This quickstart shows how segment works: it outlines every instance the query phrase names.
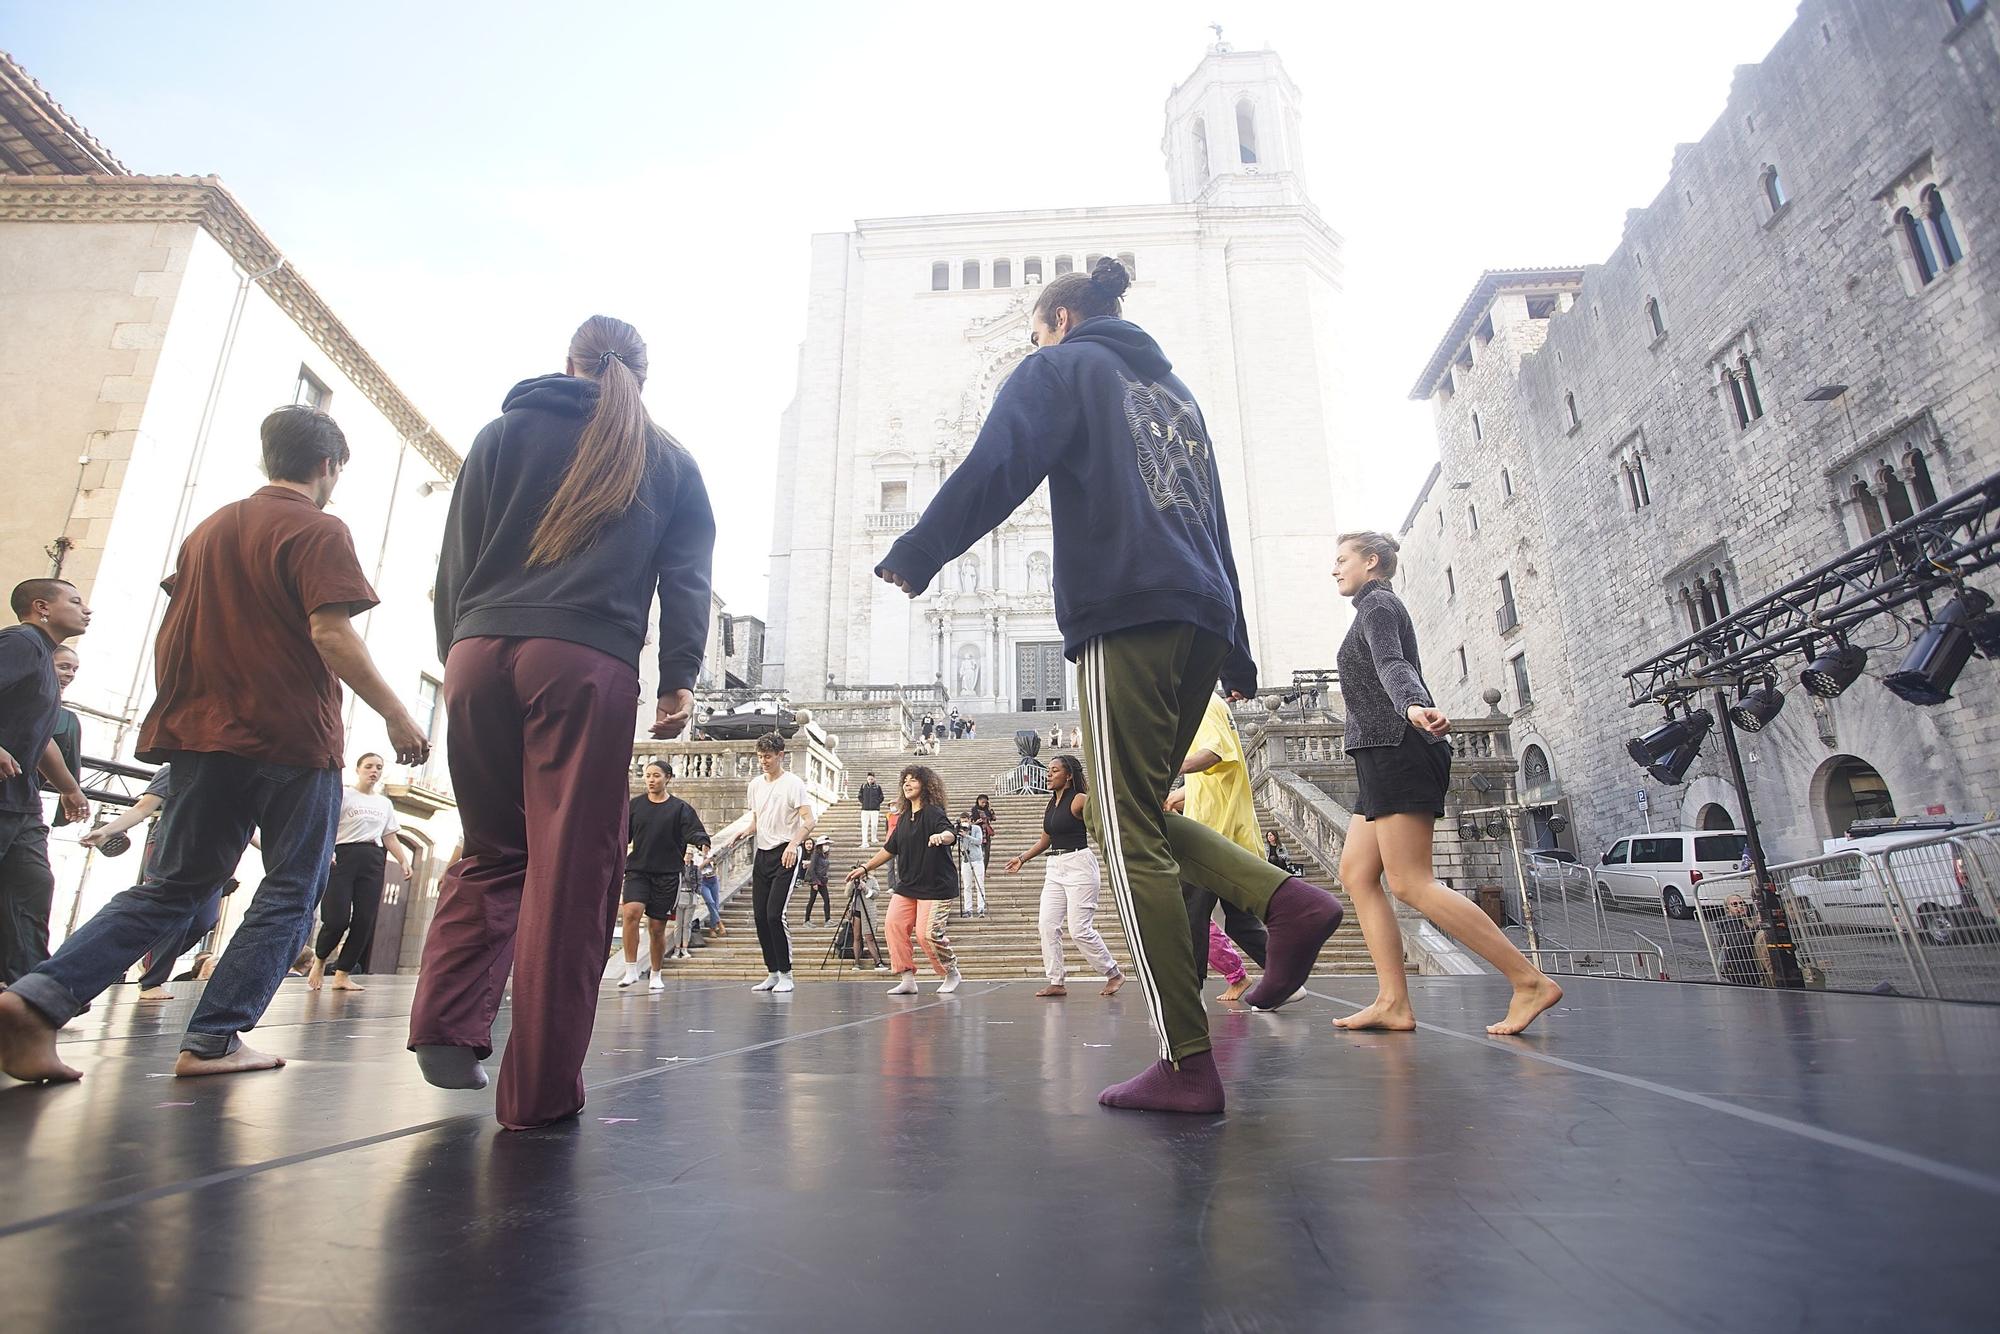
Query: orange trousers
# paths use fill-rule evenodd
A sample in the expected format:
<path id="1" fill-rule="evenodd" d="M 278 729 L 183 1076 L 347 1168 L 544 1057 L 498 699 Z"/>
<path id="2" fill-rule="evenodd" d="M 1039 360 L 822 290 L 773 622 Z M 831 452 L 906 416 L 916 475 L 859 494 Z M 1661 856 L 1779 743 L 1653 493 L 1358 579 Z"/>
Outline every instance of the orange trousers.
<path id="1" fill-rule="evenodd" d="M 914 950 L 911 941 L 912 930 L 936 973 L 943 977 L 955 962 L 955 951 L 942 929 L 949 906 L 949 900 L 918 900 L 898 894 L 892 896 L 885 922 L 891 969 L 898 974 L 915 972 Z"/>

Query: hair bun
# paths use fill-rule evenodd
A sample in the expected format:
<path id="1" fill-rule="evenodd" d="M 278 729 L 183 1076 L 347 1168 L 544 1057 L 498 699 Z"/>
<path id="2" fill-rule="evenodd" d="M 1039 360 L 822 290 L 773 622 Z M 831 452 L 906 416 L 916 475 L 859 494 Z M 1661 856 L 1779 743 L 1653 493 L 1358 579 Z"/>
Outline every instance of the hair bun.
<path id="1" fill-rule="evenodd" d="M 1114 298 L 1121 297 L 1130 286 L 1131 276 L 1123 265 L 1114 257 L 1102 256 L 1093 268 L 1090 276 L 1092 280 L 1111 293 Z"/>

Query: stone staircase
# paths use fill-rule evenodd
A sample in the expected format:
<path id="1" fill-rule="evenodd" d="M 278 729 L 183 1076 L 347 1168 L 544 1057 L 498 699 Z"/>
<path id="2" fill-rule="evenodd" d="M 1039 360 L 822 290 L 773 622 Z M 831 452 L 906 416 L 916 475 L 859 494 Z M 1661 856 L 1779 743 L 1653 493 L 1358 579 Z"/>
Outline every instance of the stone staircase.
<path id="1" fill-rule="evenodd" d="M 1002 869 L 1010 858 L 1027 850 L 1039 835 L 1046 798 L 1039 795 L 996 795 L 993 786 L 1019 760 L 1013 730 L 1033 726 L 1044 734 L 1043 758 L 1047 758 L 1046 729 L 1078 725 L 1074 712 L 978 717 L 982 735 L 973 741 L 944 741 L 938 754 L 922 760 L 943 778 L 953 815 L 962 814 L 982 791 L 990 795 L 997 816 L 983 918 L 961 917 L 955 903 L 948 930 L 965 976 L 978 979 L 1036 978 L 1043 974 L 1036 926 L 1044 867 L 1034 862 L 1012 877 Z M 668 965 L 671 977 L 755 978 L 764 975 L 745 889 L 724 906 L 725 935 L 696 952 L 690 961 Z M 837 915 L 847 890 L 840 878 L 869 854 L 860 845 L 860 810 L 852 796 L 826 809 L 814 832 L 832 838 L 829 888 Z M 818 976 L 835 928 L 821 925 L 817 910 L 811 927 L 800 925 L 807 894 L 802 884 L 792 898 L 789 914 L 796 972 L 803 978 Z M 1321 953 L 1320 974 L 1366 973 L 1371 970 L 1358 933 L 1350 920 Z M 872 770 L 893 799 L 898 771 L 912 759 L 907 753 L 844 753 L 850 786 L 858 788 L 864 774 Z M 1113 955 L 1128 966 L 1132 957 L 1124 925 L 1107 882 L 1100 895 L 1097 925 Z M 1074 945 L 1064 940 L 1072 979 L 1086 984 L 1092 975 Z M 1332 872 L 1289 848 L 1314 883 L 1333 886 Z M 886 874 L 877 872 L 880 893 L 870 904 L 879 933 L 888 905 Z M 831 976 L 841 961 L 835 958 L 826 969 Z M 919 969 L 929 974 L 919 953 Z"/>

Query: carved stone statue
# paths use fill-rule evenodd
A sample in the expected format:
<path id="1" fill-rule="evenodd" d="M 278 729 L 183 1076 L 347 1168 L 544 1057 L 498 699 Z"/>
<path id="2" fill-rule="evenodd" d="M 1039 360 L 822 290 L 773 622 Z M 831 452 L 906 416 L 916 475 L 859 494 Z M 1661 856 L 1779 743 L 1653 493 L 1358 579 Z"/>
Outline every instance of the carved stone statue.
<path id="1" fill-rule="evenodd" d="M 1028 584 L 1030 592 L 1038 596 L 1047 596 L 1050 591 L 1050 570 L 1048 557 L 1039 551 L 1030 556 L 1028 563 Z"/>
<path id="2" fill-rule="evenodd" d="M 979 588 L 980 571 L 978 557 L 967 553 L 959 562 L 959 580 L 960 590 L 965 593 L 976 593 Z"/>
<path id="3" fill-rule="evenodd" d="M 979 692 L 980 664 L 976 655 L 972 653 L 965 653 L 960 656 L 957 667 L 957 696 L 961 698 L 969 698 L 977 696 Z"/>

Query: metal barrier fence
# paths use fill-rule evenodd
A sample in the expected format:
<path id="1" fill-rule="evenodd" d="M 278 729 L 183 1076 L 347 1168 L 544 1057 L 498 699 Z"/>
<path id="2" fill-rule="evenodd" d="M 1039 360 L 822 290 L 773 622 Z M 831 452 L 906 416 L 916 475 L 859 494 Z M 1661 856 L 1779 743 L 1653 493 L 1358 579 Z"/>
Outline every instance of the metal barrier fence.
<path id="1" fill-rule="evenodd" d="M 2000 1002 L 2000 911 L 1996 911 L 1995 890 L 2000 883 L 2000 823 L 1958 829 L 1888 847 L 1844 852 L 1770 867 L 1772 883 L 1787 919 L 1799 970 L 1807 987 L 1955 1000 Z M 1760 917 L 1751 873 L 1706 877 L 1696 889 L 1696 915 L 1709 958 L 1709 979 L 1754 987 L 1778 984 L 1770 958 L 1770 925 Z"/>
<path id="2" fill-rule="evenodd" d="M 1682 955 L 1699 947 L 1687 928 L 1681 928 L 1677 942 L 1674 921 L 1661 914 L 1663 942 L 1637 929 L 1625 915 L 1612 916 L 1595 890 L 1591 868 L 1531 854 L 1524 857 L 1517 898 L 1527 942 L 1522 951 L 1545 972 L 1668 981 L 1685 971 L 1673 946 L 1680 945 Z"/>

